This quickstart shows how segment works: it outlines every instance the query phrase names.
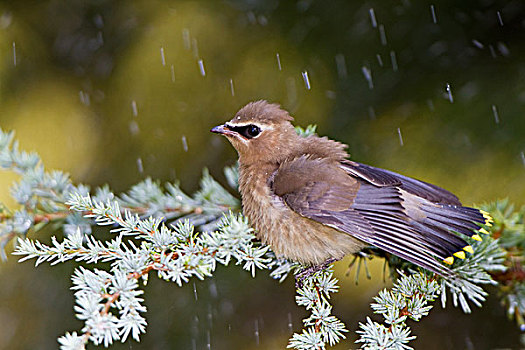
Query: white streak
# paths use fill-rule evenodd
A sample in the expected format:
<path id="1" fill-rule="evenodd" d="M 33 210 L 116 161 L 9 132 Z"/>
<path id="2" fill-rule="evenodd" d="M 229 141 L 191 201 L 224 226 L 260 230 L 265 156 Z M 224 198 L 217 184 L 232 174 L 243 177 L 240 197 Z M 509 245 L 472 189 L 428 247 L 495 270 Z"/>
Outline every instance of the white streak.
<path id="1" fill-rule="evenodd" d="M 503 26 L 504 25 L 501 13 L 500 11 L 497 11 L 497 13 L 498 23 L 501 25 L 499 26 Z"/>
<path id="2" fill-rule="evenodd" d="M 282 71 L 281 61 L 280 60 L 280 56 L 278 52 L 276 55 L 277 63 L 279 71 Z"/>
<path id="3" fill-rule="evenodd" d="M 397 131 L 399 137 L 399 141 L 401 146 L 404 146 L 403 138 L 401 132 L 400 128 L 398 126 Z"/>
<path id="4" fill-rule="evenodd" d="M 137 166 L 139 173 L 141 173 L 142 174 L 144 172 L 142 160 L 139 156 L 139 158 L 137 158 Z"/>
<path id="5" fill-rule="evenodd" d="M 377 27 L 377 23 L 374 10 L 375 9 L 371 8 L 370 7 L 369 12 L 371 23 L 373 28 L 375 28 Z"/>
<path id="6" fill-rule="evenodd" d="M 133 115 L 136 117 L 138 116 L 138 109 L 137 104 L 135 100 L 132 100 L 131 104 L 132 110 Z"/>
<path id="7" fill-rule="evenodd" d="M 376 56 L 378 63 L 380 67 L 383 67 L 383 62 L 380 54 L 376 54 Z"/>
<path id="8" fill-rule="evenodd" d="M 172 65 L 170 66 L 171 76 L 171 80 L 174 84 L 175 80 L 175 76 L 174 65 Z"/>
<path id="9" fill-rule="evenodd" d="M 479 41 L 475 39 L 473 39 L 472 42 L 477 48 L 482 49 L 484 48 L 484 45 Z"/>
<path id="10" fill-rule="evenodd" d="M 184 28 L 182 32 L 183 41 L 184 45 L 184 47 L 186 50 L 190 50 L 191 48 L 190 34 L 189 29 L 185 28 Z"/>
<path id="11" fill-rule="evenodd" d="M 335 57 L 337 72 L 339 77 L 343 78 L 347 76 L 347 70 L 346 66 L 345 57 L 343 54 L 337 54 Z"/>
<path id="12" fill-rule="evenodd" d="M 395 73 L 398 69 L 397 61 L 395 51 L 390 51 L 390 55 L 393 71 L 395 71 Z"/>
<path id="13" fill-rule="evenodd" d="M 431 14 L 433 23 L 436 24 L 437 24 L 437 17 L 434 5 L 430 5 Z"/>
<path id="14" fill-rule="evenodd" d="M 372 72 L 371 71 L 368 67 L 364 66 L 362 68 L 362 72 L 364 76 L 368 83 L 369 89 L 373 89 L 374 87 L 372 76 Z"/>
<path id="15" fill-rule="evenodd" d="M 206 74 L 203 61 L 202 59 L 199 59 L 198 64 L 200 72 L 200 74 L 204 77 Z"/>
<path id="16" fill-rule="evenodd" d="M 310 81 L 309 80 L 308 73 L 309 72 L 305 71 L 303 73 L 302 71 L 302 76 L 305 83 L 305 85 L 308 91 L 309 90 L 311 89 Z"/>
<path id="17" fill-rule="evenodd" d="M 520 154 L 521 159 L 524 166 L 525 166 L 525 155 L 524 151 L 521 151 Z"/>
<path id="18" fill-rule="evenodd" d="M 139 127 L 136 121 L 134 120 L 132 120 L 129 124 L 129 130 L 131 135 L 137 135 L 140 131 Z"/>
<path id="19" fill-rule="evenodd" d="M 188 151 L 188 147 L 187 140 L 184 134 L 182 137 L 182 143 L 184 151 L 186 152 Z"/>
<path id="20" fill-rule="evenodd" d="M 451 91 L 451 87 L 449 83 L 446 84 L 446 89 L 448 96 L 449 101 L 452 103 L 454 102 L 453 96 Z"/>
<path id="21" fill-rule="evenodd" d="M 197 40 L 196 38 L 192 38 L 191 43 L 192 41 L 192 49 L 194 58 L 197 59 L 199 57 L 199 53 Z"/>
<path id="22" fill-rule="evenodd" d="M 384 47 L 385 46 L 387 45 L 387 41 L 385 29 L 383 24 L 382 24 L 380 25 L 379 26 L 379 30 L 381 43 Z"/>
<path id="23" fill-rule="evenodd" d="M 499 124 L 500 121 L 499 116 L 497 109 L 498 108 L 494 105 L 490 106 L 492 107 L 492 111 L 494 116 L 495 122 L 497 124 Z"/>
<path id="24" fill-rule="evenodd" d="M 256 318 L 254 324 L 255 336 L 255 340 L 256 346 L 259 346 L 259 324 L 257 319 Z"/>
<path id="25" fill-rule="evenodd" d="M 17 64 L 16 46 L 15 42 L 12 43 L 13 51 L 13 61 L 15 67 Z"/>
<path id="26" fill-rule="evenodd" d="M 231 79 L 229 80 L 230 84 L 231 95 L 234 96 L 235 96 L 235 92 L 234 87 L 233 79 Z"/>
<path id="27" fill-rule="evenodd" d="M 164 49 L 162 46 L 160 49 L 161 59 L 161 61 L 163 66 L 166 66 L 166 62 L 165 57 Z"/>

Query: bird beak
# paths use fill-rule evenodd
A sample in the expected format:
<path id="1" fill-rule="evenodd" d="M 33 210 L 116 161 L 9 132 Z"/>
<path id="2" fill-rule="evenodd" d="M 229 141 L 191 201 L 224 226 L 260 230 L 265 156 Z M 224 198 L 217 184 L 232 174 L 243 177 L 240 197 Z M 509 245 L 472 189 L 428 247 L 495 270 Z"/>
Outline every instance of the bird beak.
<path id="1" fill-rule="evenodd" d="M 228 125 L 220 125 L 212 128 L 210 131 L 214 133 L 221 134 L 227 136 L 232 136 L 237 134 L 235 131 L 231 130 L 226 126 Z"/>

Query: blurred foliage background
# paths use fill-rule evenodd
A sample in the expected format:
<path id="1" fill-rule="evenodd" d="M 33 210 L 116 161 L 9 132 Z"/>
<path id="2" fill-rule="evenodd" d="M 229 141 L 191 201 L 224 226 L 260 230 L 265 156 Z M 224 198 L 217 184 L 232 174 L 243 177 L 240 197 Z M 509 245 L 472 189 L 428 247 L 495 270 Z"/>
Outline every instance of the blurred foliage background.
<path id="1" fill-rule="evenodd" d="M 164 181 L 181 180 L 183 189 L 195 190 L 202 168 L 206 166 L 223 183 L 222 166 L 235 163 L 236 155 L 226 141 L 207 132 L 211 127 L 231 118 L 237 109 L 251 100 L 267 99 L 289 109 L 299 125 L 317 124 L 319 133 L 346 142 L 354 159 L 429 181 L 454 191 L 467 206 L 508 196 L 517 205 L 525 204 L 525 4 L 522 0 L 410 1 L 314 1 L 238 0 L 222 1 L 100 0 L 38 1 L 21 0 L 0 2 L 0 127 L 15 130 L 24 150 L 37 150 L 48 167 L 70 171 L 74 180 L 95 186 L 107 183 L 118 192 L 148 176 Z M 295 305 L 292 280 L 280 285 L 261 273 L 255 281 L 239 268 L 220 269 L 213 279 L 180 288 L 153 278 L 146 289 L 148 332 L 141 342 L 118 345 L 113 348 L 156 349 L 225 349 L 284 348 L 292 330 L 298 331 L 305 311 Z M 69 290 L 72 264 L 52 268 L 18 264 L 13 257 L 0 266 L 0 349 L 56 349 L 56 337 L 81 326 L 72 313 L 73 296 Z M 428 319 L 413 328 L 418 337 L 412 346 L 428 349 L 460 349 L 518 348 L 518 331 L 494 298 L 470 315 L 437 306 Z M 352 331 L 370 312 L 371 297 L 385 285 L 381 262 L 372 263 L 372 281 L 362 276 L 356 287 L 353 277 L 344 277 L 348 258 L 337 265 L 342 287 L 334 302 L 335 311 Z M 17 176 L 0 174 L 0 200 L 10 206 L 8 187 Z M 302 76 L 308 74 L 310 90 Z M 354 347 L 348 342 L 338 348 Z"/>

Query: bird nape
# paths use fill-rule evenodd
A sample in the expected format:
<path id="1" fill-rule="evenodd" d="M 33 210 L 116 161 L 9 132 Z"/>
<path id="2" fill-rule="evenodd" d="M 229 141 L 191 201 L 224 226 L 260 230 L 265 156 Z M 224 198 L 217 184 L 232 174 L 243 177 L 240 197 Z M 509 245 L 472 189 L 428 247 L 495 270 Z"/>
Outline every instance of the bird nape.
<path id="1" fill-rule="evenodd" d="M 300 137 L 291 123 L 294 119 L 278 105 L 261 100 L 247 104 L 229 121 L 210 130 L 227 137 L 239 154 L 239 187 L 242 199 L 243 211 L 257 231 L 257 236 L 279 256 L 308 265 L 319 265 L 358 251 L 370 244 L 445 277 L 452 276 L 451 270 L 445 265 L 452 265 L 455 259 L 462 259 L 475 252 L 466 240 L 481 240 L 481 234 L 489 234 L 483 226 L 492 226 L 492 218 L 484 211 L 463 206 L 455 195 L 437 186 L 386 170 L 348 160 L 345 144 L 315 135 Z"/>

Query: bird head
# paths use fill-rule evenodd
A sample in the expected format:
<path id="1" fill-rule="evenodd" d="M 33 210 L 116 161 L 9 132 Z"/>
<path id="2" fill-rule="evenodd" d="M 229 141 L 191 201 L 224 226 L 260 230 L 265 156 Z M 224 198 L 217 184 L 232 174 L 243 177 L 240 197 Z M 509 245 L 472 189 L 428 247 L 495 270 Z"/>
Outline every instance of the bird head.
<path id="1" fill-rule="evenodd" d="M 288 112 L 282 109 L 276 104 L 271 104 L 266 101 L 262 100 L 249 103 L 238 111 L 233 118 L 222 125 L 217 126 L 211 129 L 211 132 L 217 133 L 226 137 L 231 143 L 238 153 L 241 164 L 276 163 L 292 154 L 296 148 L 298 136 L 291 122 L 293 119 Z"/>

